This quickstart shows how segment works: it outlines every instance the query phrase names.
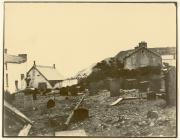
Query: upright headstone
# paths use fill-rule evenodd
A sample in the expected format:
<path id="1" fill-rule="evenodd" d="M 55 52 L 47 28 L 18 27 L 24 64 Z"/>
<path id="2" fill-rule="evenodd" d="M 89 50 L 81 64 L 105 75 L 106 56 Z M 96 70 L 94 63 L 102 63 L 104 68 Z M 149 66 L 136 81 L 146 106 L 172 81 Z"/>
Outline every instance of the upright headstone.
<path id="1" fill-rule="evenodd" d="M 30 94 L 26 94 L 28 95 L 24 95 L 24 110 L 28 111 L 29 110 L 33 110 L 33 106 L 34 108 L 33 103 L 33 96 Z"/>
<path id="2" fill-rule="evenodd" d="M 120 94 L 121 83 L 121 79 L 113 79 L 109 80 L 110 84 L 109 82 L 110 88 L 110 95 L 111 97 L 115 96 L 119 96 Z"/>
<path id="3" fill-rule="evenodd" d="M 89 86 L 90 95 L 95 95 L 98 91 L 97 87 L 97 83 L 95 82 L 91 82 L 90 81 Z"/>
<path id="4" fill-rule="evenodd" d="M 89 117 L 89 113 L 88 109 L 84 108 L 79 108 L 75 110 L 74 111 L 74 117 L 73 115 L 74 121 L 80 121 L 85 119 Z"/>
<path id="5" fill-rule="evenodd" d="M 166 89 L 166 100 L 168 105 L 174 105 L 175 107 L 176 103 L 177 96 L 176 89 L 176 68 L 174 67 L 170 67 L 166 75 L 165 74 Z"/>

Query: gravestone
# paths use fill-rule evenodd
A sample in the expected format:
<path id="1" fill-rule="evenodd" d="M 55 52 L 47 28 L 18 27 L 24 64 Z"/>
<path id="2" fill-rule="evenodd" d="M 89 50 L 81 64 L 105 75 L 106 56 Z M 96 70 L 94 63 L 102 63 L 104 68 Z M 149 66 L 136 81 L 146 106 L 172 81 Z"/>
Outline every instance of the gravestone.
<path id="1" fill-rule="evenodd" d="M 120 89 L 122 85 L 122 81 L 123 82 L 121 78 L 119 79 L 113 79 L 109 80 L 110 94 L 111 97 L 115 96 L 119 96 L 120 94 Z"/>
<path id="2" fill-rule="evenodd" d="M 55 101 L 52 99 L 50 99 L 47 103 L 47 108 L 49 109 L 54 107 L 55 105 Z"/>
<path id="3" fill-rule="evenodd" d="M 170 67 L 166 75 L 165 76 L 166 92 L 166 100 L 168 105 L 172 105 L 175 106 L 176 104 L 177 95 L 176 90 L 176 68 L 174 67 Z"/>
<path id="4" fill-rule="evenodd" d="M 29 110 L 33 110 L 33 106 L 34 108 L 33 103 L 33 96 L 30 94 L 26 95 L 24 95 L 24 110 L 28 111 Z"/>
<path id="5" fill-rule="evenodd" d="M 84 108 L 79 108 L 75 110 L 74 111 L 74 116 L 73 117 L 74 121 L 80 121 L 85 119 L 89 117 L 89 113 L 88 109 Z"/>

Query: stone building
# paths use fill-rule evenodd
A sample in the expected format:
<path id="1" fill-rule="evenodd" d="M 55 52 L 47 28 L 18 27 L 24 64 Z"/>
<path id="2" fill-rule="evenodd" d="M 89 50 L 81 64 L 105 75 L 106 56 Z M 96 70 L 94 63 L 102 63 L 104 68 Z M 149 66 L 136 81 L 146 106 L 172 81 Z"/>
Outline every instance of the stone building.
<path id="1" fill-rule="evenodd" d="M 138 46 L 136 47 L 135 48 L 131 53 L 127 55 L 123 58 L 124 68 L 125 69 L 136 69 L 140 67 L 153 66 L 161 66 L 162 64 L 162 60 L 161 56 L 157 53 L 152 51 L 147 48 L 147 43 L 145 42 L 140 42 Z"/>

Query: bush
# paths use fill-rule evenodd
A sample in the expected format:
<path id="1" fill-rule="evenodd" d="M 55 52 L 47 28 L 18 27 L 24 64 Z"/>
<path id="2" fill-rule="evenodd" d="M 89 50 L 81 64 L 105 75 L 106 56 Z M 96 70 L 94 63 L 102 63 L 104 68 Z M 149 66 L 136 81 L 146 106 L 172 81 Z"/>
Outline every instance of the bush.
<path id="1" fill-rule="evenodd" d="M 123 69 L 116 67 L 112 67 L 104 69 L 100 69 L 96 71 L 94 71 L 85 79 L 83 79 L 83 82 L 88 82 L 88 83 L 92 81 L 97 81 L 102 80 L 108 78 L 117 78 L 121 77 L 126 78 L 136 78 L 142 76 L 157 74 L 159 75 L 161 72 L 161 67 L 149 66 L 145 67 L 143 67 L 136 69 L 128 70 L 130 69 Z M 103 68 L 105 68 L 104 66 Z"/>

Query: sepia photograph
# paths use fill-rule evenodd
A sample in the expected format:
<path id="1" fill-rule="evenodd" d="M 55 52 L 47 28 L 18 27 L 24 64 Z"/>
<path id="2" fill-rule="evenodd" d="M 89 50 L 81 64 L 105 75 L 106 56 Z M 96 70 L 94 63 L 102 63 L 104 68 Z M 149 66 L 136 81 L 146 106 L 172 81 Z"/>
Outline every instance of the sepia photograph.
<path id="1" fill-rule="evenodd" d="M 78 1 L 14 1 L 4 1 L 3 18 L 3 79 L 2 118 L 2 137 L 27 138 L 35 137 L 40 138 L 111 138 L 177 138 L 177 106 L 178 102 L 177 97 L 177 50 L 178 46 L 177 27 L 178 23 L 177 18 L 177 2 L 148 2 Z"/>

